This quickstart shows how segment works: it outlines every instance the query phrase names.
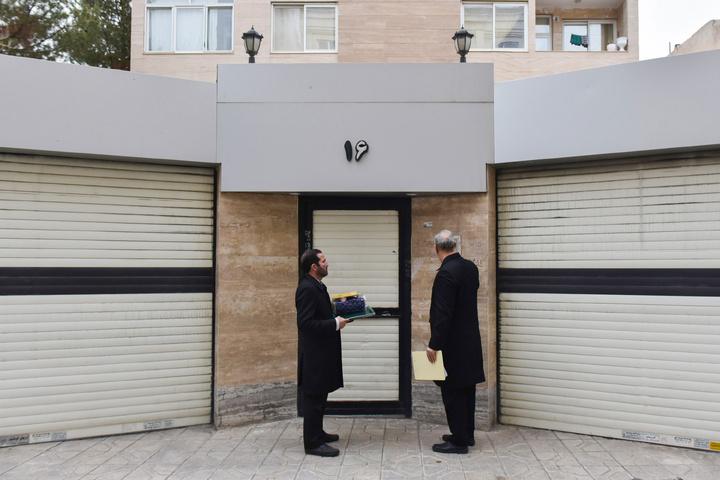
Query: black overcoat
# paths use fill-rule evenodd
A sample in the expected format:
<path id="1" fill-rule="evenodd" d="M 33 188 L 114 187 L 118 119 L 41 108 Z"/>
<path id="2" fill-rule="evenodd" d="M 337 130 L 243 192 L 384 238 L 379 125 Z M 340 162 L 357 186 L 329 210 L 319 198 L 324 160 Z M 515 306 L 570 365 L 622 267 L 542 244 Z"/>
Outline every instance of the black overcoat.
<path id="1" fill-rule="evenodd" d="M 449 387 L 464 387 L 484 382 L 483 359 L 477 307 L 477 292 L 479 288 L 479 274 L 477 266 L 471 261 L 461 257 L 458 252 L 446 257 L 436 275 L 432 291 L 430 314 L 431 336 L 429 348 L 442 352 L 444 365 L 448 375 L 444 381 L 435 382 L 439 385 Z"/>
<path id="2" fill-rule="evenodd" d="M 310 394 L 322 394 L 331 392 L 343 387 L 342 361 L 341 354 L 341 335 L 337 325 L 326 286 L 307 274 L 297 287 L 295 300 L 297 312 L 298 340 L 298 384 L 302 387 L 304 392 Z"/>

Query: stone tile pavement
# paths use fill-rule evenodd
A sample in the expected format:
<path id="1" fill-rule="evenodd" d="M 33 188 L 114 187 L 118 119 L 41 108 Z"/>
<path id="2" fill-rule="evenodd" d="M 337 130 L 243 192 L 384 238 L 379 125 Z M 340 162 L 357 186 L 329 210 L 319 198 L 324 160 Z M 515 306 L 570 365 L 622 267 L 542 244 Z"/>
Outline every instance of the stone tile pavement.
<path id="1" fill-rule="evenodd" d="M 446 426 L 426 423 L 410 419 L 357 417 L 325 417 L 326 431 L 340 433 L 341 456 L 333 458 L 305 456 L 302 445 L 302 423 L 300 419 L 216 430 L 211 425 L 53 443 L 26 445 L 0 449 L 0 479 L 37 480 L 81 479 L 86 480 L 144 480 L 167 479 L 175 480 L 286 479 L 424 479 L 513 480 L 517 479 L 590 480 L 594 479 L 621 480 L 720 480 L 720 452 L 708 452 L 557 432 L 499 425 L 489 432 L 476 432 L 476 444 L 467 455 L 445 455 L 432 452 L 431 448 L 447 430 Z"/>

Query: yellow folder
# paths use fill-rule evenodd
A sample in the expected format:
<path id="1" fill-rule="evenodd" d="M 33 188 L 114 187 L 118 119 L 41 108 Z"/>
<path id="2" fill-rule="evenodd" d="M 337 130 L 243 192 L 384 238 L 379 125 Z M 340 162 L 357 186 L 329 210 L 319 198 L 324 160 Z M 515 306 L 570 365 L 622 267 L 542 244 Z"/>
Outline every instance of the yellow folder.
<path id="1" fill-rule="evenodd" d="M 443 362 L 442 351 L 436 351 L 436 362 L 433 364 L 428 360 L 426 351 L 413 351 L 412 354 L 413 367 L 415 380 L 445 380 L 446 376 Z"/>

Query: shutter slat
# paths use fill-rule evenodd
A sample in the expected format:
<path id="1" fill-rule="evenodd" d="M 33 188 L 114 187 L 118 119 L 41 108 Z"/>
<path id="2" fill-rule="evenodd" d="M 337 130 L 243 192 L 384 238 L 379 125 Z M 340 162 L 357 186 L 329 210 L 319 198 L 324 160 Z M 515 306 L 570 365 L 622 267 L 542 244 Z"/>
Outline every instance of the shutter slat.
<path id="1" fill-rule="evenodd" d="M 0 355 L 0 436 L 28 435 L 30 443 L 120 433 L 209 422 L 211 417 L 213 325 L 213 293 L 192 292 L 194 285 L 203 283 L 203 269 L 213 268 L 215 170 L 206 168 L 5 154 L 0 159 L 0 269 L 8 286 L 15 279 L 33 295 L 10 295 L 11 287 L 0 296 L 0 334 L 4 340 Z M 131 294 L 85 294 L 83 290 L 113 292 L 126 283 Z M 171 292 L 176 285 L 190 293 L 141 293 L 159 286 Z M 152 272 L 157 266 L 164 269 L 156 275 L 144 276 L 142 268 Z M 78 295 L 60 295 L 66 287 Z"/>
<path id="2" fill-rule="evenodd" d="M 720 159 L 710 154 L 702 158 L 649 161 L 611 160 L 585 165 L 559 165 L 498 171 L 498 251 L 501 286 L 503 273 L 515 269 L 541 269 L 536 273 L 507 277 L 516 293 L 499 292 L 499 325 L 500 419 L 504 423 L 629 439 L 638 432 L 655 442 L 705 448 L 720 435 L 720 415 L 716 409 L 720 386 L 720 298 L 711 295 L 712 269 L 720 268 Z M 628 272 L 612 295 L 570 294 L 572 281 L 583 282 L 582 287 L 604 289 L 617 278 L 607 269 L 656 269 L 669 279 Z M 645 286 L 641 283 L 670 285 L 666 290 L 648 290 L 665 295 L 634 295 L 621 290 Z M 559 278 L 551 294 L 523 293 L 538 287 L 543 278 Z M 691 269 L 704 269 L 706 276 L 694 276 Z M 560 269 L 578 269 L 566 275 Z M 675 275 L 671 269 L 684 269 Z"/>

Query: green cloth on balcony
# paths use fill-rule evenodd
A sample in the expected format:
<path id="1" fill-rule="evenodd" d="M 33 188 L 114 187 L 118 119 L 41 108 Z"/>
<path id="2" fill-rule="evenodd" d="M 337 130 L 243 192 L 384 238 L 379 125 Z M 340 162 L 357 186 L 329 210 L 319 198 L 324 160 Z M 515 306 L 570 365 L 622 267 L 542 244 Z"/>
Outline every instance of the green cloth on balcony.
<path id="1" fill-rule="evenodd" d="M 570 41 L 570 42 L 572 45 L 581 46 L 583 42 L 582 41 L 582 37 L 581 35 L 571 34 Z"/>

